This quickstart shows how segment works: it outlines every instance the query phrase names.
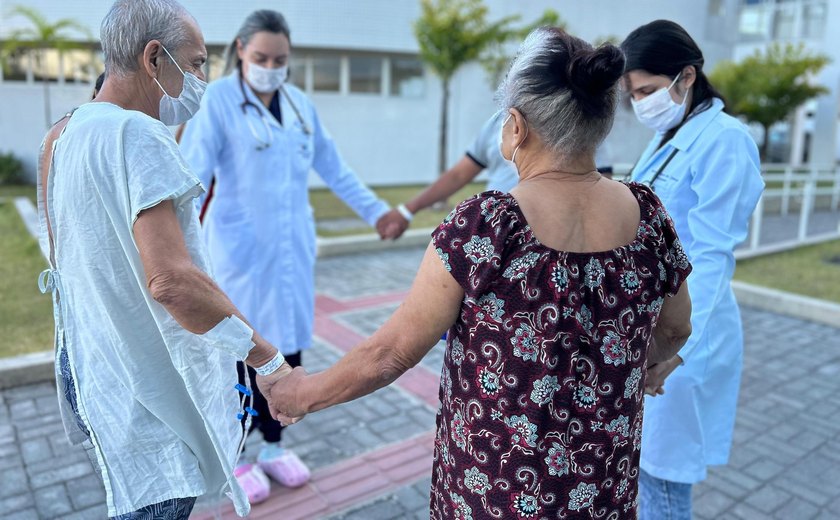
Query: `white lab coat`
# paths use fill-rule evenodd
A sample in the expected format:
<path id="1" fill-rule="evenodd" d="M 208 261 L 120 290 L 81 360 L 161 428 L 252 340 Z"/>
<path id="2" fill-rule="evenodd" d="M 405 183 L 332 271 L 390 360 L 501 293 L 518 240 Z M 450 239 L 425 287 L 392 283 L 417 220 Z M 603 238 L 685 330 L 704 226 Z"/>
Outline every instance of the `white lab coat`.
<path id="1" fill-rule="evenodd" d="M 678 150 L 653 186 L 672 218 L 680 239 L 693 265 L 693 271 L 687 281 L 692 303 L 692 335 L 679 354 L 685 361 L 665 382 L 665 395 L 646 398 L 641 458 L 641 468 L 655 477 L 675 482 L 696 483 L 706 478 L 706 466 L 727 463 L 732 439 L 742 363 L 743 338 L 738 306 L 730 286 L 735 267 L 734 248 L 747 237 L 749 219 L 764 188 L 757 147 L 744 125 L 723 112 L 723 102 L 716 98 L 709 109 L 693 116 L 662 149 L 656 150 L 662 135 L 655 136 L 632 172 L 633 181 L 648 182 L 674 150 Z"/>
<path id="2" fill-rule="evenodd" d="M 310 347 L 314 316 L 314 265 L 316 253 L 315 225 L 308 195 L 308 173 L 313 168 L 334 192 L 372 226 L 390 208 L 363 184 L 341 158 L 333 140 L 321 124 L 313 104 L 300 90 L 289 84 L 285 87 L 312 132 L 307 135 L 287 99 L 281 95 L 282 126 L 269 112 L 245 83 L 244 90 L 250 101 L 260 109 L 274 137 L 268 149 L 257 150 L 258 143 L 246 119 L 264 142 L 268 139 L 265 124 L 251 106 L 244 115 L 242 110 L 243 96 L 238 73 L 234 72 L 208 86 L 198 113 L 186 126 L 181 143 L 183 156 L 207 190 L 214 179 L 214 193 L 203 222 L 208 249 L 217 282 L 259 333 L 287 355 Z"/>

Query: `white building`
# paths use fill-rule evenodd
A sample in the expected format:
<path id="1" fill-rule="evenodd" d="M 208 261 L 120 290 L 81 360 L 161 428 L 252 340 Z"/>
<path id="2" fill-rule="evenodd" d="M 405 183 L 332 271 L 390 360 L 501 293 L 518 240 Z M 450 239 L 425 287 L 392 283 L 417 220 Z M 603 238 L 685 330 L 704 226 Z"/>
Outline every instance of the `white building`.
<path id="1" fill-rule="evenodd" d="M 334 135 L 344 156 L 366 181 L 373 185 L 423 183 L 436 177 L 441 90 L 438 79 L 420 64 L 411 24 L 421 11 L 417 0 L 288 0 L 284 2 L 181 0 L 201 25 L 211 57 L 209 74 L 218 76 L 223 52 L 246 15 L 257 8 L 273 8 L 282 11 L 291 25 L 293 49 L 292 80 L 311 95 L 327 128 Z M 734 58 L 774 39 L 804 41 L 809 47 L 831 55 L 835 61 L 819 79 L 833 91 L 819 100 L 811 142 L 813 160 L 832 161 L 836 153 L 840 53 L 839 34 L 826 29 L 840 26 L 840 0 L 649 0 L 624 4 L 609 0 L 591 0 L 586 3 L 554 0 L 486 0 L 492 19 L 518 13 L 525 23 L 537 18 L 547 7 L 559 11 L 573 34 L 592 41 L 612 36 L 620 40 L 635 27 L 658 18 L 672 19 L 685 27 L 705 51 L 707 71 L 719 60 Z M 40 64 L 24 54 L 15 58 L 0 79 L 0 151 L 12 151 L 24 160 L 30 175 L 34 175 L 37 150 L 48 120 L 53 120 L 90 97 L 91 81 L 102 71 L 94 43 L 90 48 L 60 55 L 52 50 Z M 449 159 L 451 164 L 462 155 L 485 119 L 495 110 L 493 91 L 481 66 L 469 63 L 453 80 L 450 110 Z M 112 0 L 26 0 L 26 5 L 35 8 L 51 21 L 70 17 L 88 28 L 92 36 L 98 37 L 100 22 Z M 622 109 L 607 144 L 614 163 L 632 165 L 651 134 L 637 123 L 627 107 Z M 23 18 L 7 16 L 13 1 L 0 0 L 0 42 L 13 30 L 28 24 Z M 50 117 L 44 115 L 43 76 L 49 78 Z"/>

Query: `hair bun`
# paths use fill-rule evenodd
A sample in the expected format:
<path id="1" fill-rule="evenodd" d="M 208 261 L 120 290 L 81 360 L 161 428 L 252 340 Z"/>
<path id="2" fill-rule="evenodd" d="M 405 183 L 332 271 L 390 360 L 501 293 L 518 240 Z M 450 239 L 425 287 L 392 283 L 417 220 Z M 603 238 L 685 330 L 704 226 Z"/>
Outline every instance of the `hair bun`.
<path id="1" fill-rule="evenodd" d="M 574 91 L 590 96 L 598 96 L 614 87 L 624 71 L 625 57 L 622 51 L 614 45 L 607 43 L 595 49 L 580 48 L 570 57 L 568 69 L 568 77 L 570 85 Z"/>

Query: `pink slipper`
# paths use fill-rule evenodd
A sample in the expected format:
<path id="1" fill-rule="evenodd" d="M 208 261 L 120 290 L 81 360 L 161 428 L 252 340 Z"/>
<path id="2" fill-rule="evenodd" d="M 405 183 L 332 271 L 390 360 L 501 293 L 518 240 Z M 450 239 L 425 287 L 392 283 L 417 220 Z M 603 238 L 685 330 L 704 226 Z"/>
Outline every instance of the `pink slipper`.
<path id="1" fill-rule="evenodd" d="M 273 458 L 259 459 L 258 464 L 266 474 L 279 483 L 284 486 L 292 488 L 300 487 L 310 480 L 310 471 L 297 455 L 288 450 L 283 450 L 281 454 Z"/>
<path id="2" fill-rule="evenodd" d="M 267 477 L 259 465 L 253 464 L 245 464 L 237 467 L 234 472 L 236 479 L 245 492 L 251 504 L 256 504 L 264 501 L 269 497 L 270 489 L 270 483 Z"/>

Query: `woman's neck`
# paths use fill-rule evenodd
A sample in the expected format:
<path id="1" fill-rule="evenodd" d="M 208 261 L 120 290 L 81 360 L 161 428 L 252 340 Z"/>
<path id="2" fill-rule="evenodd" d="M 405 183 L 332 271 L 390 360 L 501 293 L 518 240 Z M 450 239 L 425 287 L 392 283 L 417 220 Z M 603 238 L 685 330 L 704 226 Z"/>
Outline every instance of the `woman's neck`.
<path id="1" fill-rule="evenodd" d="M 593 154 L 581 154 L 574 156 L 560 156 L 550 153 L 538 153 L 538 156 L 533 158 L 523 157 L 521 166 L 519 164 L 520 181 L 524 181 L 537 178 L 547 174 L 558 174 L 571 177 L 584 176 L 596 171 L 596 167 Z"/>

